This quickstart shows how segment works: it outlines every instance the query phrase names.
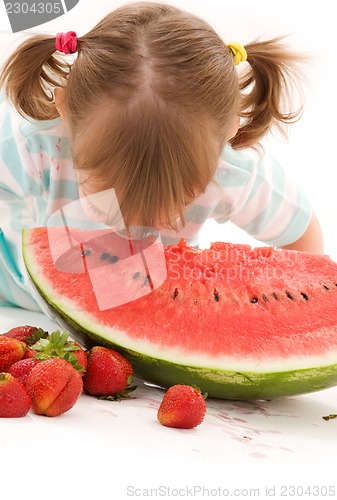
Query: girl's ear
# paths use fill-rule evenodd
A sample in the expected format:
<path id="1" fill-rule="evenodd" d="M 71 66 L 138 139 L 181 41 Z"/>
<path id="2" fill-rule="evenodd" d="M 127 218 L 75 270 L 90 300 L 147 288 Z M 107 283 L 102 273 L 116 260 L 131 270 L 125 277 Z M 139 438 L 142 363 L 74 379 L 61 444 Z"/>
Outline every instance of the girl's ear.
<path id="1" fill-rule="evenodd" d="M 236 116 L 234 120 L 230 131 L 230 135 L 229 139 L 231 139 L 237 134 L 240 124 L 240 117 L 238 116 Z"/>
<path id="2" fill-rule="evenodd" d="M 56 87 L 54 90 L 54 98 L 55 106 L 58 111 L 60 115 L 64 120 L 66 122 L 67 120 L 65 106 L 65 89 L 61 87 Z"/>

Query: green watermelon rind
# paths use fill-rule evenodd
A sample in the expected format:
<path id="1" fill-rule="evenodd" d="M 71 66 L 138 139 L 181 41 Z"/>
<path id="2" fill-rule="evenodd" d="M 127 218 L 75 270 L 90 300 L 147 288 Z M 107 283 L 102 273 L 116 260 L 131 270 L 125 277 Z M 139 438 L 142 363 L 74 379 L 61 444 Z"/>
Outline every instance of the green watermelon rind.
<path id="1" fill-rule="evenodd" d="M 57 313 L 62 324 L 77 336 L 78 341 L 82 337 L 83 344 L 89 347 L 99 344 L 117 350 L 127 358 L 132 365 L 136 375 L 144 380 L 165 388 L 178 384 L 197 385 L 203 393 L 207 392 L 208 396 L 214 398 L 236 400 L 271 399 L 313 392 L 335 386 L 337 382 L 337 364 L 320 367 L 310 368 L 280 372 L 242 372 L 186 365 L 148 356 L 116 344 L 109 339 L 96 333 L 68 317 L 65 312 L 60 309 L 54 304 L 49 303 L 53 311 Z"/>
<path id="2" fill-rule="evenodd" d="M 88 347 L 99 344 L 117 350 L 127 358 L 132 365 L 136 375 L 147 381 L 163 387 L 169 387 L 176 384 L 195 384 L 210 397 L 222 399 L 247 400 L 258 399 L 269 399 L 318 391 L 333 386 L 337 384 L 337 364 L 321 367 L 310 368 L 280 372 L 241 372 L 230 370 L 211 369 L 203 367 L 190 366 L 148 356 L 116 344 L 111 340 L 94 332 L 83 324 L 74 321 L 59 307 L 44 296 L 45 300 L 56 314 L 61 324 Z M 39 294 L 43 295 L 42 289 Z"/>
<path id="3" fill-rule="evenodd" d="M 28 273 L 36 289 L 59 324 L 70 331 L 74 338 L 88 348 L 94 345 L 103 345 L 117 350 L 129 360 L 137 376 L 147 381 L 165 388 L 177 384 L 194 384 L 213 398 L 237 400 L 270 399 L 313 392 L 328 388 L 337 385 L 337 364 L 281 371 L 256 372 L 228 370 L 188 365 L 154 357 L 138 352 L 114 342 L 103 334 L 93 331 L 86 321 L 79 318 L 75 321 L 67 312 L 64 307 L 46 295 L 43 284 L 39 283 L 42 275 L 35 277 L 29 265 L 29 248 L 23 239 L 23 256 Z"/>

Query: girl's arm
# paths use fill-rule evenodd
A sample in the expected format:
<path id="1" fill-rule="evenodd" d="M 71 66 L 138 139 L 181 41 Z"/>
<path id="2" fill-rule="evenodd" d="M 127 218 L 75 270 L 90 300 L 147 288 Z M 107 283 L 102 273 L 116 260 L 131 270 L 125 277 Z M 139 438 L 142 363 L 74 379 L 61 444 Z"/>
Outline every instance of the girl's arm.
<path id="1" fill-rule="evenodd" d="M 281 248 L 291 250 L 303 251 L 307 252 L 323 254 L 324 252 L 324 245 L 322 231 L 319 223 L 315 214 L 313 213 L 309 224 L 306 230 L 302 236 L 298 240 L 293 243 L 281 247 Z"/>

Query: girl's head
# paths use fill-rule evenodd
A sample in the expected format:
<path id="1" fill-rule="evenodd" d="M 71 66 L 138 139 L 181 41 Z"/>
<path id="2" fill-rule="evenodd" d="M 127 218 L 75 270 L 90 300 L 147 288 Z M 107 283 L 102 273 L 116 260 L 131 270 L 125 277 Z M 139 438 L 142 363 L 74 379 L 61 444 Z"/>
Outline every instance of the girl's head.
<path id="1" fill-rule="evenodd" d="M 278 40 L 247 44 L 248 67 L 239 79 L 231 50 L 207 23 L 193 15 L 163 4 L 142 2 L 119 8 L 108 15 L 89 32 L 77 40 L 77 56 L 71 67 L 56 50 L 54 37 L 34 36 L 22 44 L 5 64 L 0 81 L 0 85 L 6 85 L 7 94 L 20 113 L 39 120 L 55 118 L 61 113 L 67 124 L 71 138 L 73 159 L 85 194 L 111 188 L 115 189 L 125 223 L 176 228 L 176 217 L 184 222 L 185 206 L 204 191 L 213 178 L 221 151 L 228 140 L 237 148 L 255 145 L 277 121 L 290 121 L 295 115 L 282 111 L 283 99 L 287 89 L 287 77 L 295 57 L 284 49 Z M 54 101 L 50 88 L 62 87 Z M 239 127 L 238 116 L 243 120 Z"/>

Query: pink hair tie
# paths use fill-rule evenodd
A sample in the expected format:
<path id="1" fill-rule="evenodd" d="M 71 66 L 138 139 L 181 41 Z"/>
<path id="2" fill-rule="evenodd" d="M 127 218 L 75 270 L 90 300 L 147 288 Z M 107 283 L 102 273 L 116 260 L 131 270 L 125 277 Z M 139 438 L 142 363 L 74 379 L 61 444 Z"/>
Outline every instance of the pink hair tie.
<path id="1" fill-rule="evenodd" d="M 76 52 L 77 50 L 77 37 L 76 32 L 72 31 L 68 31 L 70 32 L 62 33 L 57 33 L 56 37 L 55 46 L 57 51 L 62 52 L 65 54 L 71 54 Z"/>

